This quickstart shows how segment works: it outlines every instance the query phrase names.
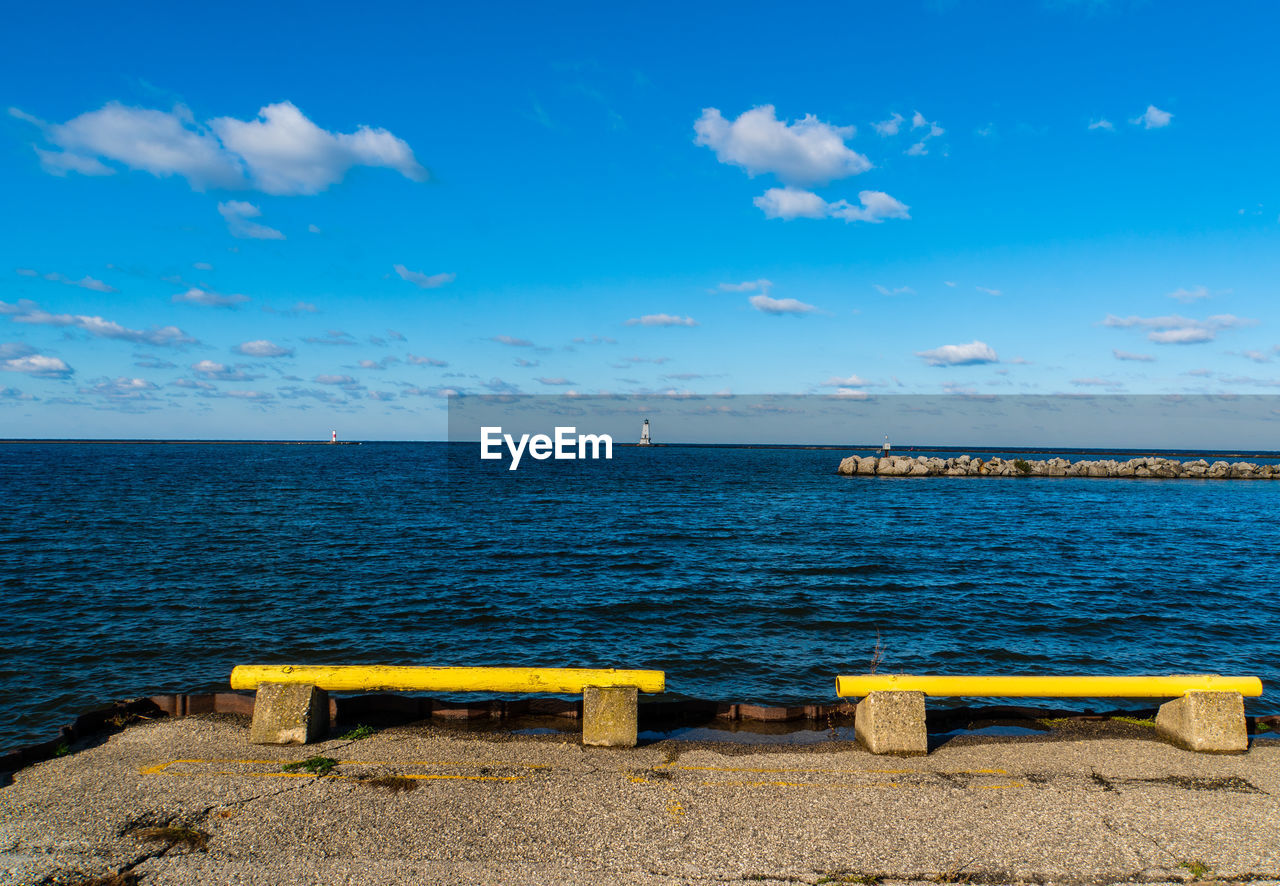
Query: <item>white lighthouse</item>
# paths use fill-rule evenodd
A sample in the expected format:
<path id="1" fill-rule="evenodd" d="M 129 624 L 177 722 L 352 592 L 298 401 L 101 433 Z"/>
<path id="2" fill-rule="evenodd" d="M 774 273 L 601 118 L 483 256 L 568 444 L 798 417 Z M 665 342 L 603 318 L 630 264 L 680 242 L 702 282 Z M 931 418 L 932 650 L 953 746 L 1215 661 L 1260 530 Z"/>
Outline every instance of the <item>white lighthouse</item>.
<path id="1" fill-rule="evenodd" d="M 638 445 L 643 446 L 647 446 L 651 445 L 650 432 L 650 424 L 648 418 L 643 421 L 641 437 Z"/>
<path id="2" fill-rule="evenodd" d="M 331 443 L 336 444 L 337 442 L 337 432 L 335 428 L 331 433 Z"/>

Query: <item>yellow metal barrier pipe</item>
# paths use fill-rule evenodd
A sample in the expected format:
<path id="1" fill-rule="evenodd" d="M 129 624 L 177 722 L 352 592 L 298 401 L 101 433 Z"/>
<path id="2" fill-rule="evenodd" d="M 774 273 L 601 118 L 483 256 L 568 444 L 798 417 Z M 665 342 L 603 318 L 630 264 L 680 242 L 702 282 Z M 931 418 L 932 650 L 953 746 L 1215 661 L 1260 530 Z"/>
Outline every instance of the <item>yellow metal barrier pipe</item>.
<path id="1" fill-rule="evenodd" d="M 328 691 L 369 691 L 373 690 L 467 692 L 578 694 L 588 687 L 635 687 L 643 693 L 663 693 L 665 688 L 664 671 L 570 668 L 424 667 L 371 665 L 360 666 L 241 665 L 233 668 L 230 685 L 234 689 L 256 689 L 260 683 L 294 683 L 309 684 Z"/>
<path id="2" fill-rule="evenodd" d="M 1250 676 L 1192 675 L 1153 676 L 969 676 L 872 674 L 868 675 L 836 676 L 836 690 L 839 697 L 864 697 L 876 691 L 917 691 L 933 697 L 1026 697 L 1049 698 L 1069 697 L 1090 698 L 1096 697 L 1171 698 L 1193 691 L 1238 692 L 1243 696 L 1254 697 L 1262 695 L 1263 687 L 1259 678 Z"/>

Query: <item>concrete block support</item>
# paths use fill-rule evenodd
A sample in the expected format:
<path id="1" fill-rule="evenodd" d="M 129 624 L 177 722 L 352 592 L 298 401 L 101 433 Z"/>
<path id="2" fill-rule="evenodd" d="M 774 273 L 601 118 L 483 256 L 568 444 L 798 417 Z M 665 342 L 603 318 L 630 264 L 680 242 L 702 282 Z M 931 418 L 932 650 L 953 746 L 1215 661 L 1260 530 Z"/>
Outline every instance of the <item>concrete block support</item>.
<path id="1" fill-rule="evenodd" d="M 253 717 L 250 730 L 250 742 L 256 744 L 304 744 L 321 739 L 329 729 L 329 701 L 327 692 L 312 685 L 296 683 L 260 683 L 257 688 Z"/>
<path id="2" fill-rule="evenodd" d="M 583 689 L 583 726 L 582 739 L 584 745 L 608 747 L 633 747 L 637 744 L 638 724 L 638 690 L 634 687 L 587 687 Z"/>
<path id="3" fill-rule="evenodd" d="M 1246 751 L 1248 746 L 1247 729 L 1242 696 L 1239 692 L 1190 691 L 1180 698 L 1166 703 L 1160 707 L 1156 720 L 1157 733 L 1170 742 L 1186 749 L 1200 752 L 1225 753 Z"/>
<path id="4" fill-rule="evenodd" d="M 856 707 L 855 722 L 855 737 L 874 754 L 923 755 L 927 753 L 927 736 L 925 716 L 925 694 L 917 691 L 876 691 L 868 694 Z"/>

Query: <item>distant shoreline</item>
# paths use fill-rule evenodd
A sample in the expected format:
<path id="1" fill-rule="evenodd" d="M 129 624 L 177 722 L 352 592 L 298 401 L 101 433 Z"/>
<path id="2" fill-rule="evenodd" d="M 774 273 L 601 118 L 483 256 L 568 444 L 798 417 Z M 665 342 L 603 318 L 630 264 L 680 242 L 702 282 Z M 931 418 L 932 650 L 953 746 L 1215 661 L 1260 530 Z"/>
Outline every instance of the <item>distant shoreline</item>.
<path id="1" fill-rule="evenodd" d="M 8 438 L 0 440 L 0 444 L 55 444 L 64 445 L 87 444 L 135 445 L 278 445 L 331 446 L 361 446 L 364 441 L 332 441 L 328 440 L 310 441 L 268 440 L 180 440 L 146 439 L 33 439 Z"/>
<path id="2" fill-rule="evenodd" d="M 895 446 L 890 452 L 891 456 L 909 453 L 997 453 L 1025 455 L 1045 454 L 1091 456 L 1118 456 L 1126 458 L 1160 456 L 1187 459 L 1203 458 L 1222 459 L 1254 458 L 1280 460 L 1280 450 L 1228 450 L 1194 449 L 1053 447 L 1049 446 L 945 445 L 920 445 L 916 446 Z M 377 440 L 331 442 L 327 440 L 260 440 L 130 439 L 0 438 L 0 444 L 45 444 L 68 445 L 91 444 L 130 445 L 184 445 L 357 446 L 365 444 L 412 445 L 421 444 L 478 445 L 478 441 L 402 440 L 381 441 Z M 881 445 L 876 443 L 856 444 L 718 443 L 654 443 L 643 446 L 630 442 L 617 442 L 616 446 L 631 449 L 742 449 L 820 451 L 838 451 L 860 455 L 881 455 Z"/>

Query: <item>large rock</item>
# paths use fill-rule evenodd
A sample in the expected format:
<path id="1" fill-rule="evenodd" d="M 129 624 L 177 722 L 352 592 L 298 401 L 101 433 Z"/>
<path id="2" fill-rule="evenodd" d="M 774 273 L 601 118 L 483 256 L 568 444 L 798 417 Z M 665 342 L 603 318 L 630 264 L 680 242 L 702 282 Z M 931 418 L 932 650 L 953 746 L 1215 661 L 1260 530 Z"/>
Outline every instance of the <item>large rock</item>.
<path id="1" fill-rule="evenodd" d="M 892 455 L 879 458 L 872 456 L 851 456 L 840 461 L 838 473 L 846 475 L 921 476 L 1055 476 L 1102 478 L 1123 477 L 1153 478 L 1270 479 L 1280 478 L 1280 465 L 1217 461 L 1210 465 L 1205 459 L 1183 462 L 1156 456 L 1138 457 L 1122 462 L 1112 459 L 1070 461 L 1060 457 L 1043 460 L 1006 460 L 996 455 L 986 461 L 966 455 L 944 459 L 934 456 L 915 456 Z"/>
<path id="2" fill-rule="evenodd" d="M 898 456 L 889 456 L 891 457 L 881 458 L 877 464 L 876 473 L 883 476 L 901 476 L 909 472 L 911 465 L 910 459 L 906 459 Z"/>

